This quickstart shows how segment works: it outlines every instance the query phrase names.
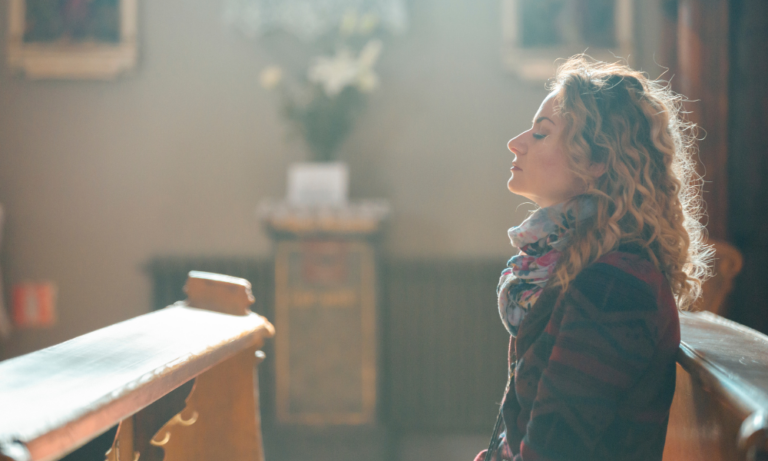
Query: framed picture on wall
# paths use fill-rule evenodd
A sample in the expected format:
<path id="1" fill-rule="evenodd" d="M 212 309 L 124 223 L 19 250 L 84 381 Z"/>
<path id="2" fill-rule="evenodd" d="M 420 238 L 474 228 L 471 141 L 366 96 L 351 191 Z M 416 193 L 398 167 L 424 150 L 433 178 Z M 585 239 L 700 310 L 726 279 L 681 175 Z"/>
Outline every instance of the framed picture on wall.
<path id="1" fill-rule="evenodd" d="M 585 53 L 597 59 L 610 62 L 631 57 L 634 48 L 633 31 L 634 0 L 502 0 L 503 62 L 507 69 L 525 80 L 542 81 L 552 77 L 557 66 L 557 60 L 581 53 Z"/>
<path id="2" fill-rule="evenodd" d="M 7 39 L 7 60 L 10 68 L 23 74 L 32 79 L 112 79 L 135 66 L 137 58 L 137 0 L 9 0 Z"/>

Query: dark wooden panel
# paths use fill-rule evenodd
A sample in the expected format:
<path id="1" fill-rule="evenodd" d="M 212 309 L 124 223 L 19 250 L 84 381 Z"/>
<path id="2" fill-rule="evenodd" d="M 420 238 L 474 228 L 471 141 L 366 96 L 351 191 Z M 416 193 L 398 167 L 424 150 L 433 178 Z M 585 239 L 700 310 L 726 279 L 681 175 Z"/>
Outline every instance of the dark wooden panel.
<path id="1" fill-rule="evenodd" d="M 449 431 L 454 430 L 491 431 L 505 384 L 509 335 L 501 324 L 496 306 L 495 289 L 503 262 L 451 261 L 422 262 L 390 261 L 384 267 L 383 300 L 385 327 L 387 379 L 384 386 L 388 392 L 384 405 L 387 419 L 393 429 L 405 431 Z"/>
<path id="2" fill-rule="evenodd" d="M 667 69 L 666 74 L 661 78 L 673 82 L 673 88 L 676 89 L 677 81 L 674 77 L 678 73 L 677 64 L 677 54 L 678 4 L 678 0 L 661 0 L 662 24 L 662 43 L 658 58 L 659 65 Z"/>
<path id="3" fill-rule="evenodd" d="M 708 212 L 707 228 L 711 237 L 722 240 L 727 240 L 728 178 L 727 170 L 728 150 L 727 140 L 728 98 L 728 0 L 679 0 L 677 40 L 678 40 L 676 85 L 680 92 L 692 101 L 685 104 L 690 113 L 689 118 L 702 128 L 701 134 L 704 138 L 698 144 L 702 167 L 700 172 L 705 178 L 704 196 Z"/>
<path id="4" fill-rule="evenodd" d="M 768 285 L 764 282 L 768 277 L 768 214 L 765 209 L 768 202 L 768 86 L 765 81 L 768 74 L 768 3 L 764 0 L 731 0 L 731 15 L 730 39 L 731 46 L 730 87 L 729 158 L 729 225 L 733 243 L 741 250 L 744 256 L 744 268 L 735 281 L 735 287 L 730 299 L 729 318 L 768 333 Z"/>

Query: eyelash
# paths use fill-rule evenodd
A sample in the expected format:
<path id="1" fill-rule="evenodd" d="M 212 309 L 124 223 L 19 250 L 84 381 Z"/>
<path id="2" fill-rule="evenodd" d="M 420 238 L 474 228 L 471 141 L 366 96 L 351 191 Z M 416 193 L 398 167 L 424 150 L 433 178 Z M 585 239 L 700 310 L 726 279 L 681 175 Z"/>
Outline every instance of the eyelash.
<path id="1" fill-rule="evenodd" d="M 537 133 L 533 133 L 533 137 L 538 140 L 544 139 L 546 136 L 545 134 Z"/>

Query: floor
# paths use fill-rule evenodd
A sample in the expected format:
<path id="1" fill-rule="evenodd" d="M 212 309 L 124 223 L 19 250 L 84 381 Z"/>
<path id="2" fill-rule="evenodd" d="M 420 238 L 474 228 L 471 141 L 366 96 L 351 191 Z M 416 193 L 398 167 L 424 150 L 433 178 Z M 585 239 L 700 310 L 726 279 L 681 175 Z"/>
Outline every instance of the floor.
<path id="1" fill-rule="evenodd" d="M 277 432 L 265 430 L 264 437 L 265 457 L 266 461 L 431 461 L 472 461 L 477 454 L 488 445 L 488 434 L 417 435 L 391 436 L 380 430 L 358 430 L 354 432 L 312 431 L 281 431 Z"/>
<path id="2" fill-rule="evenodd" d="M 396 461 L 472 461 L 481 450 L 487 447 L 489 435 L 442 435 L 438 436 L 407 436 L 399 441 Z"/>

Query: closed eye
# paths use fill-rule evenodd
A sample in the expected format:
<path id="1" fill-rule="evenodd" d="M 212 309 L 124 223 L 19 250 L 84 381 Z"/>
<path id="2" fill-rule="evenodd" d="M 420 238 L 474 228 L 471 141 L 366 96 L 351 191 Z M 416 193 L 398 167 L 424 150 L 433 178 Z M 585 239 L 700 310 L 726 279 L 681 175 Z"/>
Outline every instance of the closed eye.
<path id="1" fill-rule="evenodd" d="M 537 133 L 533 133 L 533 137 L 538 140 L 544 139 L 546 136 L 545 134 Z"/>

